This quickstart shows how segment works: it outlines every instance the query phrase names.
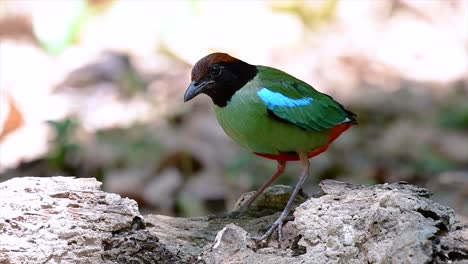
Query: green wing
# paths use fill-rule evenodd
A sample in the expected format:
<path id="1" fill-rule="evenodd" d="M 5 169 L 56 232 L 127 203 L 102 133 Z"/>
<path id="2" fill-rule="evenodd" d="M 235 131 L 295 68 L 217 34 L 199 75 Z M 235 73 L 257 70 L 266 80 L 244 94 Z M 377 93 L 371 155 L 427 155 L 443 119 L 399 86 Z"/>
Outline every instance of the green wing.
<path id="1" fill-rule="evenodd" d="M 271 68 L 265 67 L 261 67 L 262 73 L 261 83 L 262 87 L 257 91 L 257 94 L 266 106 L 269 115 L 282 121 L 288 122 L 307 130 L 324 131 L 342 123 L 351 122 L 355 122 L 355 115 L 348 111 L 331 97 L 325 94 L 319 92 L 309 85 L 281 71 Z"/>

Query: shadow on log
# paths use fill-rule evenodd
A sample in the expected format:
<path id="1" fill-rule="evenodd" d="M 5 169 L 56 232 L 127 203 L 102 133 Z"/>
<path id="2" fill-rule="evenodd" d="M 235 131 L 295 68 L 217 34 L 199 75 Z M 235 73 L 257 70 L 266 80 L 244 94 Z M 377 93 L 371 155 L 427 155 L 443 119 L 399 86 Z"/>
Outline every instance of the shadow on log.
<path id="1" fill-rule="evenodd" d="M 179 218 L 157 215 L 140 216 L 136 201 L 100 191 L 100 183 L 93 179 L 76 179 L 72 177 L 60 177 L 46 178 L 24 177 L 0 183 L 0 264 L 15 263 L 448 263 L 466 263 L 468 259 L 468 226 L 458 223 L 452 210 L 429 199 L 430 194 L 426 189 L 403 183 L 376 185 L 355 185 L 328 180 L 321 182 L 322 194 L 308 199 L 298 198 L 293 220 L 288 222 L 283 228 L 284 239 L 280 243 L 274 238 L 259 246 L 250 237 L 263 233 L 277 216 L 289 194 L 291 188 L 284 186 L 272 186 L 253 206 L 246 214 L 239 218 L 200 217 L 194 218 Z"/>

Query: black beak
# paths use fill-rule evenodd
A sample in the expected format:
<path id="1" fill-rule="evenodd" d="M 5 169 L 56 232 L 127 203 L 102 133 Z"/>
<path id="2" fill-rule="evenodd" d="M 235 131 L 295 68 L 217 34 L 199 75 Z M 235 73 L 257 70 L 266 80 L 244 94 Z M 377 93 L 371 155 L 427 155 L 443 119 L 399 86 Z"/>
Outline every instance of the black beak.
<path id="1" fill-rule="evenodd" d="M 207 85 L 214 82 L 214 81 L 211 80 L 211 81 L 198 82 L 192 81 L 186 91 L 184 97 L 184 102 L 186 102 L 192 99 L 202 92 L 203 88 Z"/>

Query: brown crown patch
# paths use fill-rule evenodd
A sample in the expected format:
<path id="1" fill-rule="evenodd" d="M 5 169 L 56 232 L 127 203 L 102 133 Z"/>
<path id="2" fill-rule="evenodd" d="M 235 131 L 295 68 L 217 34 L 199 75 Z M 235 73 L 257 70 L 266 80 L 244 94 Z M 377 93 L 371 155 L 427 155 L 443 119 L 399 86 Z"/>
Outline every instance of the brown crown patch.
<path id="1" fill-rule="evenodd" d="M 194 66 L 192 70 L 192 81 L 197 81 L 201 80 L 204 76 L 208 74 L 210 68 L 212 64 L 227 62 L 225 63 L 231 62 L 239 60 L 225 53 L 213 53 L 211 54 L 206 56 L 199 60 Z"/>

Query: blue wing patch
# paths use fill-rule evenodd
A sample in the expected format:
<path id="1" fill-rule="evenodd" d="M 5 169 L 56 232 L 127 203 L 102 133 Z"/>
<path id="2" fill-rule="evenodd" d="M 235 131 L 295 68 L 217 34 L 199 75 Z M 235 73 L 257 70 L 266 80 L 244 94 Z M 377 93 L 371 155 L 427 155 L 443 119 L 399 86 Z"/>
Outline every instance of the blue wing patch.
<path id="1" fill-rule="evenodd" d="M 279 92 L 273 91 L 267 88 L 263 87 L 257 91 L 257 94 L 267 108 L 267 113 L 274 118 L 286 122 L 290 123 L 306 130 L 323 131 L 331 128 L 339 124 L 352 121 L 347 115 L 342 106 L 337 103 L 330 97 L 324 96 L 320 99 L 316 99 L 306 95 L 298 98 L 291 98 Z"/>
<path id="2" fill-rule="evenodd" d="M 287 97 L 280 93 L 271 91 L 270 90 L 266 88 L 262 88 L 256 93 L 267 106 L 268 109 L 273 110 L 274 107 L 288 107 L 305 106 L 310 104 L 314 99 L 310 97 L 306 97 L 302 98 L 294 99 Z"/>

